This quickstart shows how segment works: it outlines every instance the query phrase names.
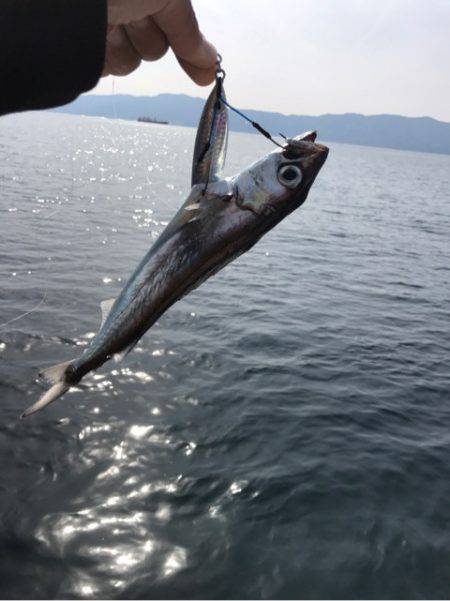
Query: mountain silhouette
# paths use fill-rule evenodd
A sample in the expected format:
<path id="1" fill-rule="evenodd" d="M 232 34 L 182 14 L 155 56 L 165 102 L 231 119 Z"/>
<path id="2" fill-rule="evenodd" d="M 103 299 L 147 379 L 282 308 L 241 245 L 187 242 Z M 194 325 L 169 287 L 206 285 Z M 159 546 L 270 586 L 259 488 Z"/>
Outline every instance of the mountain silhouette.
<path id="1" fill-rule="evenodd" d="M 337 114 L 326 114 L 317 116 L 295 115 L 286 115 L 281 113 L 248 109 L 242 109 L 251 119 L 260 123 L 268 130 L 274 134 L 281 132 L 287 136 L 296 135 L 308 130 L 317 129 L 321 140 L 405 150 L 450 154 L 450 123 L 444 122 L 428 117 L 409 117 L 385 114 L 367 116 L 355 113 Z M 135 120 L 139 117 L 148 116 L 167 121 L 174 125 L 189 126 L 196 127 L 204 104 L 203 99 L 181 94 L 161 94 L 154 96 L 110 95 L 90 95 L 81 95 L 75 102 L 53 110 L 65 113 Z M 243 132 L 254 132 L 251 126 L 233 113 L 230 113 L 230 129 Z"/>

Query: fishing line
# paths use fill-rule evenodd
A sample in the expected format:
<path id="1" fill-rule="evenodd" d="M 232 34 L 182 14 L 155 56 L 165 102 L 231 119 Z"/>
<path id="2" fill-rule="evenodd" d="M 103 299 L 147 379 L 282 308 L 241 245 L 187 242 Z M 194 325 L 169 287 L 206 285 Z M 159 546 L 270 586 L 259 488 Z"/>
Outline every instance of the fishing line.
<path id="1" fill-rule="evenodd" d="M 40 301 L 36 305 L 26 312 L 22 313 L 15 317 L 0 324 L 0 330 L 2 330 L 9 325 L 18 321 L 24 318 L 38 310 L 46 301 L 48 292 L 48 288 L 46 288 L 42 297 Z M 40 218 L 47 219 L 58 213 L 62 208 L 61 200 L 58 206 L 54 210 L 49 213 L 42 213 Z M 73 196 L 73 163 L 71 160 L 71 190 L 70 195 Z M 72 149 L 74 145 L 73 142 L 73 130 L 71 135 Z M 49 266 L 44 270 L 48 273 L 50 268 Z"/>
<path id="2" fill-rule="evenodd" d="M 38 301 L 36 305 L 29 310 L 7 321 L 0 324 L 0 330 L 4 330 L 7 326 L 20 320 L 35 312 L 46 302 L 48 293 L 48 288 L 46 288 L 40 301 Z M 75 182 L 74 171 L 73 157 L 70 157 L 70 172 L 71 178 L 70 191 L 68 191 L 67 199 L 73 200 L 74 196 L 74 180 Z M 63 207 L 63 203 L 59 199 L 59 205 L 52 211 L 50 213 L 42 214 L 42 218 L 47 219 L 60 212 Z M 71 140 L 72 154 L 75 146 L 74 141 L 74 134 L 72 129 L 71 134 Z M 114 93 L 114 78 L 113 80 L 113 95 Z M 46 271 L 49 272 L 50 268 L 47 267 Z M 87 256 L 84 263 L 85 266 L 87 260 Z M 116 114 L 116 109 L 114 105 L 114 111 Z"/>
<path id="3" fill-rule="evenodd" d="M 114 118 L 117 119 L 117 110 L 115 100 L 115 78 L 116 77 L 112 76 L 112 102 L 114 114 Z"/>
<path id="4" fill-rule="evenodd" d="M 242 112 L 231 105 L 228 101 L 223 98 L 222 93 L 222 83 L 226 76 L 226 72 L 221 65 L 222 61 L 222 57 L 218 52 L 217 56 L 216 71 L 216 80 L 218 87 L 218 100 L 222 101 L 226 106 L 252 125 L 256 130 L 273 143 L 280 148 L 284 148 L 285 147 L 274 140 L 271 134 L 258 123 L 247 116 Z M 279 135 L 286 139 L 282 134 Z"/>
<path id="5" fill-rule="evenodd" d="M 224 97 L 223 92 L 223 82 L 226 76 L 226 72 L 222 67 L 222 57 L 218 52 L 217 56 L 215 80 L 216 78 L 217 96 L 213 111 L 212 123 L 213 123 L 222 103 L 242 118 L 251 124 L 255 129 L 279 148 L 284 148 L 284 146 L 276 141 L 269 132 L 258 123 L 250 118 L 241 111 L 232 106 Z M 210 149 L 213 135 L 213 127 L 211 127 L 208 139 L 198 160 L 198 164 L 201 163 Z M 209 176 L 201 194 L 205 196 L 209 183 Z M 283 134 L 279 134 L 286 140 L 287 139 Z"/>
<path id="6" fill-rule="evenodd" d="M 0 329 L 2 329 L 8 325 L 21 319 L 29 315 L 34 312 L 45 302 L 47 295 L 48 290 L 46 290 L 43 297 L 42 298 L 33 308 L 26 312 L 7 321 L 1 324 L 0 325 Z"/>
<path id="7" fill-rule="evenodd" d="M 221 95 L 220 100 L 229 108 L 252 125 L 256 130 L 273 143 L 280 148 L 284 148 L 284 146 L 278 143 L 267 130 L 265 130 L 258 122 L 254 121 L 247 116 L 239 110 L 234 107 L 227 102 Z"/>

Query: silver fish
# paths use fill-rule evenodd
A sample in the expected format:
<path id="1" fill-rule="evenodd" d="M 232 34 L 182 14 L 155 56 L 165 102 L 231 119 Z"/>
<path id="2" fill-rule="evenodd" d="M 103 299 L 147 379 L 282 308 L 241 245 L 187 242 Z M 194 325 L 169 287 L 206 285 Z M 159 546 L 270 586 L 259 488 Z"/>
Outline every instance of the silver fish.
<path id="1" fill-rule="evenodd" d="M 328 148 L 315 142 L 315 132 L 288 140 L 284 148 L 278 148 L 235 177 L 209 184 L 205 193 L 203 184 L 194 185 L 188 198 L 142 260 L 116 300 L 111 305 L 103 305 L 104 319 L 97 335 L 79 358 L 43 371 L 42 374 L 54 384 L 37 402 L 23 413 L 22 417 L 29 415 L 55 400 L 80 381 L 87 373 L 98 368 L 111 358 L 129 351 L 164 312 L 178 300 L 237 257 L 248 250 L 266 233 L 293 211 L 303 204 L 316 177 L 327 157 Z"/>
<path id="2" fill-rule="evenodd" d="M 205 104 L 198 126 L 194 149 L 191 185 L 204 184 L 219 180 L 225 161 L 228 138 L 228 110 L 222 99 L 226 99 L 223 87 L 223 79 L 218 78 Z"/>

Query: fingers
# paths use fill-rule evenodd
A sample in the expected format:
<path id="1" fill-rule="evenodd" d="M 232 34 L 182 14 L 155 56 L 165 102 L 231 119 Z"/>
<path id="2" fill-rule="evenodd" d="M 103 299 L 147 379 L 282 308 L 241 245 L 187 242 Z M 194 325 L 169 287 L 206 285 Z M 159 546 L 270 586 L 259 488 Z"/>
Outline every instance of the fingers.
<path id="1" fill-rule="evenodd" d="M 190 0 L 109 0 L 109 29 L 107 37 L 106 61 L 103 75 L 127 75 L 139 66 L 141 60 L 157 60 L 165 54 L 170 44 L 181 66 L 194 82 L 200 85 L 207 85 L 214 81 L 217 56 L 217 52 L 214 46 L 206 40 L 200 31 Z"/>
<path id="2" fill-rule="evenodd" d="M 126 31 L 129 39 L 136 51 L 144 60 L 153 61 L 160 59 L 167 51 L 169 45 L 166 36 L 151 18 L 148 17 L 143 19 L 133 22 L 125 26 Z"/>
<path id="3" fill-rule="evenodd" d="M 107 4 L 108 14 L 108 23 L 115 25 L 119 25 L 128 24 L 134 21 L 139 20 L 151 15 L 165 7 L 169 0 L 108 0 Z"/>
<path id="4" fill-rule="evenodd" d="M 110 30 L 107 36 L 106 58 L 103 72 L 103 76 L 108 75 L 127 75 L 136 69 L 141 62 L 141 58 L 131 42 L 130 41 L 124 28 L 120 26 L 116 26 Z"/>
<path id="5" fill-rule="evenodd" d="M 216 72 L 216 66 L 208 69 L 200 68 L 196 67 L 187 61 L 178 57 L 177 58 L 180 65 L 189 77 L 198 85 L 202 86 L 206 86 L 210 84 L 214 81 Z"/>
<path id="6" fill-rule="evenodd" d="M 169 0 L 164 7 L 153 15 L 154 22 L 164 34 L 183 68 L 190 77 L 199 85 L 207 85 L 214 80 L 217 52 L 213 45 L 206 40 L 201 33 L 191 4 L 189 0 Z"/>

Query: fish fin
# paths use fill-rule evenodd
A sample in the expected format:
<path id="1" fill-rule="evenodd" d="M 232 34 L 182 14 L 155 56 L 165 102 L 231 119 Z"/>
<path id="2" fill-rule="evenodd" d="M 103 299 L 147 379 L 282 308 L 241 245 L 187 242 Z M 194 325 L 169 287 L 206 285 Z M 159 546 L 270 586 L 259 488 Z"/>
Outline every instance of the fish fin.
<path id="1" fill-rule="evenodd" d="M 185 207 L 184 206 L 184 210 L 188 211 L 192 211 L 200 209 L 200 203 L 194 203 L 189 205 Z"/>
<path id="2" fill-rule="evenodd" d="M 230 178 L 220 179 L 215 181 L 211 181 L 207 184 L 206 191 L 207 196 L 211 195 L 213 196 L 228 197 L 233 195 L 233 189 Z"/>
<path id="3" fill-rule="evenodd" d="M 39 376 L 44 378 L 53 384 L 39 399 L 38 401 L 28 408 L 22 413 L 21 418 L 24 418 L 38 411 L 47 405 L 51 403 L 60 397 L 68 391 L 71 385 L 67 381 L 66 374 L 69 367 L 72 363 L 72 361 L 68 361 L 45 369 L 40 372 Z"/>
<path id="4" fill-rule="evenodd" d="M 126 350 L 119 352 L 121 353 L 116 353 L 113 355 L 113 359 L 116 364 L 121 362 L 126 355 L 127 354 L 127 350 L 125 349 Z"/>
<path id="5" fill-rule="evenodd" d="M 118 353 L 113 354 L 113 359 L 115 363 L 118 363 L 122 361 L 124 357 L 130 353 L 136 345 L 138 342 L 138 340 L 135 340 L 124 349 Z"/>
<path id="6" fill-rule="evenodd" d="M 43 378 L 49 382 L 49 383 L 54 384 L 58 383 L 64 380 L 64 376 L 65 372 L 71 361 L 67 361 L 48 368 L 43 369 L 39 372 L 39 376 Z"/>
<path id="7" fill-rule="evenodd" d="M 112 298 L 107 300 L 102 301 L 100 305 L 102 314 L 101 323 L 100 327 L 102 327 L 106 320 L 116 299 Z"/>
<path id="8" fill-rule="evenodd" d="M 42 395 L 38 401 L 29 407 L 22 413 L 20 417 L 22 419 L 38 411 L 47 405 L 51 403 L 62 396 L 66 392 L 67 392 L 71 386 L 64 382 L 65 381 L 61 381 L 56 383 L 48 390 Z"/>
<path id="9" fill-rule="evenodd" d="M 198 184 L 194 184 L 188 197 L 189 205 L 200 201 L 206 197 L 210 196 L 215 197 L 231 197 L 233 194 L 233 186 L 230 178 L 224 178 L 222 179 L 214 180 L 207 183 Z"/>

